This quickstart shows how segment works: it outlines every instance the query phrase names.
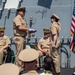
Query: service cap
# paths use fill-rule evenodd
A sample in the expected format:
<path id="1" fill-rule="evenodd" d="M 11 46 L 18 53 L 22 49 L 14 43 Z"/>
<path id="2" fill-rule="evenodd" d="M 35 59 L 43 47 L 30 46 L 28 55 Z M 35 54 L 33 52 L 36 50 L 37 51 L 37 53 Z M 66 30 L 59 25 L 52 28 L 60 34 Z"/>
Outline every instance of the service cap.
<path id="1" fill-rule="evenodd" d="M 19 59 L 24 62 L 30 62 L 36 60 L 38 58 L 39 54 L 37 50 L 30 48 L 31 49 L 27 48 L 29 49 L 25 49 L 21 51 L 19 55 Z"/>
<path id="2" fill-rule="evenodd" d="M 19 7 L 18 9 L 17 7 L 17 12 L 21 11 L 26 12 L 26 7 Z"/>
<path id="3" fill-rule="evenodd" d="M 2 64 L 0 67 L 0 75 L 18 75 L 19 73 L 19 69 L 15 64 L 7 63 L 6 64 Z"/>
<path id="4" fill-rule="evenodd" d="M 59 20 L 61 19 L 57 16 L 57 15 L 53 13 L 51 17 L 51 18 L 55 18 L 54 17 Z"/>
<path id="5" fill-rule="evenodd" d="M 0 31 L 4 31 L 5 29 L 5 27 L 4 26 L 0 26 Z"/>
<path id="6" fill-rule="evenodd" d="M 44 33 L 50 33 L 50 30 L 47 28 L 45 28 L 43 29 Z"/>

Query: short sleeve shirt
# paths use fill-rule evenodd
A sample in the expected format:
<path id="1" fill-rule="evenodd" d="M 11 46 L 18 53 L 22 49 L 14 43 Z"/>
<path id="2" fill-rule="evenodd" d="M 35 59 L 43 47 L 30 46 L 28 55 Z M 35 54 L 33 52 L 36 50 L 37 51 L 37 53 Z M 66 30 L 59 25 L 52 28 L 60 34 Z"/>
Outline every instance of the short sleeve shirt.
<path id="1" fill-rule="evenodd" d="M 60 33 L 61 28 L 60 24 L 56 22 L 53 22 L 51 28 L 52 35 L 56 34 L 57 35 L 59 36 L 59 31 Z"/>
<path id="2" fill-rule="evenodd" d="M 8 36 L 4 35 L 3 37 L 0 37 L 0 48 L 4 47 L 5 45 L 9 45 L 10 44 L 10 40 Z"/>
<path id="3" fill-rule="evenodd" d="M 41 38 L 38 43 L 38 48 L 41 47 L 43 49 L 50 49 L 50 42 L 49 38 L 47 39 Z"/>
<path id="4" fill-rule="evenodd" d="M 13 19 L 14 31 L 14 35 L 26 36 L 27 34 L 27 32 L 26 31 L 22 31 L 18 29 L 18 26 L 22 25 L 23 27 L 27 27 L 27 25 L 26 20 L 19 15 L 18 15 Z"/>
<path id="5" fill-rule="evenodd" d="M 51 28 L 52 35 L 57 34 L 55 35 L 59 36 L 59 31 L 60 33 L 61 28 L 60 24 L 57 22 L 53 22 Z M 58 48 L 60 45 L 60 39 L 58 37 L 56 44 L 56 48 Z M 52 37 L 53 39 L 53 36 Z"/>

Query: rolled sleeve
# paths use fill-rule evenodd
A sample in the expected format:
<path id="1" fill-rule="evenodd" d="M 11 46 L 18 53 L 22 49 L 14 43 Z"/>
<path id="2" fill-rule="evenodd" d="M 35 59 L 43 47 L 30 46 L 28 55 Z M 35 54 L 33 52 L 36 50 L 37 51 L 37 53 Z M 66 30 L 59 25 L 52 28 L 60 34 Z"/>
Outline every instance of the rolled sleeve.
<path id="1" fill-rule="evenodd" d="M 52 35 L 57 34 L 57 30 L 56 27 L 53 26 L 51 27 Z"/>
<path id="2" fill-rule="evenodd" d="M 14 19 L 14 22 L 16 26 L 20 26 L 22 24 L 19 18 L 15 18 L 17 19 Z"/>

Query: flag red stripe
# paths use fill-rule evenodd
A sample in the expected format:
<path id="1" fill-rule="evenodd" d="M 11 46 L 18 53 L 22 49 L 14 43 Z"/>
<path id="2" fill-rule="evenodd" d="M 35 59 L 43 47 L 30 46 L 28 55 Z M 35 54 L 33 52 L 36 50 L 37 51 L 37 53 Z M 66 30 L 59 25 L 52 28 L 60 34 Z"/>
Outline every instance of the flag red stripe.
<path id="1" fill-rule="evenodd" d="M 71 22 L 71 26 L 75 29 L 75 25 L 72 23 Z M 74 21 L 74 23 L 75 23 L 75 22 Z"/>
<path id="2" fill-rule="evenodd" d="M 73 19 L 72 17 L 72 21 L 75 23 L 74 17 Z"/>
<path id="3" fill-rule="evenodd" d="M 70 44 L 70 48 L 71 48 L 73 44 L 73 39 Z"/>

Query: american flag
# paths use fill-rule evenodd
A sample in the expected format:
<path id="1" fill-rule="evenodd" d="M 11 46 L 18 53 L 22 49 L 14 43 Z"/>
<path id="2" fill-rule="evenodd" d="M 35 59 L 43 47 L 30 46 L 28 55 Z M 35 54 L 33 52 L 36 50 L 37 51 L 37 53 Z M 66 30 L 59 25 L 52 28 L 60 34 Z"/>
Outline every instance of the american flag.
<path id="1" fill-rule="evenodd" d="M 74 1 L 74 6 L 72 18 L 71 27 L 70 31 L 71 35 L 70 48 L 73 53 L 75 53 L 75 3 Z"/>
<path id="2" fill-rule="evenodd" d="M 74 6 L 72 18 L 71 27 L 70 32 L 72 36 L 74 36 L 75 24 L 75 3 Z"/>
<path id="3" fill-rule="evenodd" d="M 74 36 L 71 36 L 70 47 L 71 50 L 74 54 L 75 52 L 75 33 Z"/>

